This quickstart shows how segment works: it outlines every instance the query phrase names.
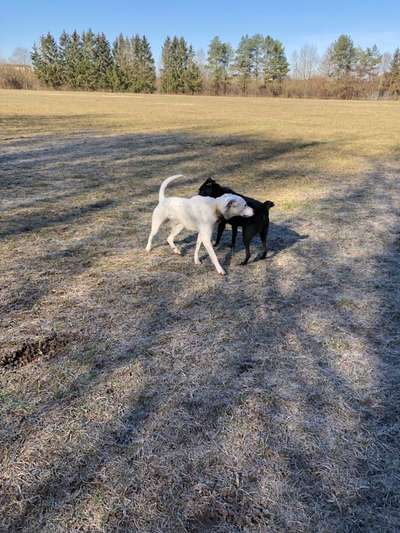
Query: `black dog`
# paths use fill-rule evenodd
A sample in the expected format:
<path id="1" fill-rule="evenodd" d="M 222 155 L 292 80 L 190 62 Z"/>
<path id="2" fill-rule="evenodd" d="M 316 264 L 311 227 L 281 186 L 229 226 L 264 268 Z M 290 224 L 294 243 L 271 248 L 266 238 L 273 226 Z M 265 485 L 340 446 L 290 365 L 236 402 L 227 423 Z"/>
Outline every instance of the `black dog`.
<path id="1" fill-rule="evenodd" d="M 235 194 L 244 198 L 246 202 L 254 211 L 254 215 L 248 218 L 242 217 L 234 217 L 228 220 L 221 220 L 218 227 L 217 237 L 215 245 L 218 245 L 222 236 L 224 230 L 227 222 L 232 225 L 232 250 L 235 245 L 238 227 L 242 227 L 243 240 L 246 250 L 246 256 L 244 260 L 241 264 L 246 265 L 250 257 L 250 243 L 253 237 L 258 233 L 262 241 L 263 251 L 257 259 L 265 259 L 267 252 L 267 236 L 269 225 L 269 209 L 274 206 L 274 202 L 268 201 L 263 203 L 238 193 L 229 188 L 221 186 L 213 178 L 208 178 L 199 189 L 199 194 L 203 196 L 209 196 L 215 198 L 219 197 L 227 193 Z"/>

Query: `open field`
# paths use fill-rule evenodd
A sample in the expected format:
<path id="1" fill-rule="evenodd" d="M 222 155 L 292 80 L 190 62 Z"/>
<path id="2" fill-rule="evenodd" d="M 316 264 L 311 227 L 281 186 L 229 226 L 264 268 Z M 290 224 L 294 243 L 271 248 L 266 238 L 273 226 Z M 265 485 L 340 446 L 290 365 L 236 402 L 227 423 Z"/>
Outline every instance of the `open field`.
<path id="1" fill-rule="evenodd" d="M 249 531 L 274 532 L 392 532 L 400 530 L 400 178 L 400 105 L 395 102 L 361 102 L 0 91 L 0 359 L 26 353 L 19 366 L 0 366 L 0 531 L 51 532 L 230 532 Z M 193 265 L 194 237 L 184 233 L 181 240 L 182 258 L 171 253 L 162 230 L 150 255 L 143 252 L 161 179 L 182 171 L 188 178 L 170 186 L 169 194 L 193 195 L 206 175 L 262 200 L 273 199 L 268 259 L 240 267 L 244 254 L 242 243 L 232 257 L 227 230 L 217 254 L 228 274 L 224 279 L 216 274 L 203 248 L 203 265 Z"/>

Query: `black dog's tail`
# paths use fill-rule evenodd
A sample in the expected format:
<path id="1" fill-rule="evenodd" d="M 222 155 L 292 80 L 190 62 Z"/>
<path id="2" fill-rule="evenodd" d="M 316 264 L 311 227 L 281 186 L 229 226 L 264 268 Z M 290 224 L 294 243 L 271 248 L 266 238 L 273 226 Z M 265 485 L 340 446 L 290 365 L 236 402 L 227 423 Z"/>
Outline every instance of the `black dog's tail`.
<path id="1" fill-rule="evenodd" d="M 274 207 L 275 204 L 271 201 L 268 200 L 264 202 L 263 205 L 266 209 L 270 209 L 270 208 Z"/>

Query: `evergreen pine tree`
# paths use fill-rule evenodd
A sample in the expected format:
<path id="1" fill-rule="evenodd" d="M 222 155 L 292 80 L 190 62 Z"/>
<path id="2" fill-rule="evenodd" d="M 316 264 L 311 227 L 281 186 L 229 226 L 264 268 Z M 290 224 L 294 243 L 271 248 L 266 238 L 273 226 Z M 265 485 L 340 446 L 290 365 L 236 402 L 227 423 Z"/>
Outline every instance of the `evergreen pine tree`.
<path id="1" fill-rule="evenodd" d="M 185 39 L 182 36 L 180 39 L 176 38 L 175 45 L 173 39 L 173 72 L 174 84 L 176 88 L 175 92 L 180 93 L 185 93 L 187 89 L 187 84 L 186 80 L 187 74 L 187 69 L 189 57 L 189 50 Z"/>
<path id="2" fill-rule="evenodd" d="M 127 74 L 129 81 L 129 90 L 136 92 L 142 92 L 143 88 L 143 82 L 144 70 L 142 48 L 142 38 L 137 34 L 132 37 L 130 41 L 128 50 L 129 62 L 129 68 Z"/>
<path id="3" fill-rule="evenodd" d="M 42 56 L 40 48 L 34 43 L 31 54 L 32 67 L 33 67 L 35 73 L 39 80 L 45 83 L 45 65 Z"/>
<path id="4" fill-rule="evenodd" d="M 167 36 L 164 42 L 162 50 L 160 74 L 161 90 L 164 93 L 168 93 L 172 92 L 172 69 L 171 60 L 172 56 L 171 51 L 172 42 L 171 37 Z"/>
<path id="5" fill-rule="evenodd" d="M 60 76 L 62 80 L 62 85 L 68 85 L 67 68 L 68 50 L 70 46 L 70 42 L 71 38 L 64 30 L 59 39 L 59 54 L 60 72 Z"/>
<path id="6" fill-rule="evenodd" d="M 283 82 L 289 71 L 289 65 L 285 53 L 284 46 L 279 40 L 275 40 L 271 37 L 267 36 L 264 41 L 264 51 L 263 60 L 264 80 L 266 84 L 273 82 Z"/>
<path id="7" fill-rule="evenodd" d="M 38 78 L 46 85 L 55 88 L 59 88 L 63 82 L 59 51 L 56 41 L 52 35 L 49 32 L 46 36 L 41 36 L 39 48 L 35 44 L 32 53 L 32 64 Z"/>
<path id="8" fill-rule="evenodd" d="M 122 91 L 126 90 L 129 86 L 129 79 L 127 75 L 128 60 L 127 48 L 128 48 L 126 40 L 121 33 L 115 40 L 113 44 L 113 49 L 112 53 L 113 57 L 113 67 L 111 83 L 113 90 L 118 91 Z"/>
<path id="9" fill-rule="evenodd" d="M 97 74 L 97 81 L 96 88 L 105 90 L 113 87 L 112 86 L 113 58 L 111 52 L 110 45 L 104 33 L 100 33 L 95 36 L 94 51 L 94 57 L 95 67 Z"/>
<path id="10" fill-rule="evenodd" d="M 195 54 L 191 45 L 188 50 L 187 57 L 187 62 L 185 72 L 186 72 L 185 79 L 185 92 L 192 94 L 201 92 L 203 83 L 202 76 L 200 69 L 195 60 Z"/>
<path id="11" fill-rule="evenodd" d="M 358 78 L 362 80 L 372 80 L 378 73 L 378 68 L 381 62 L 382 56 L 379 51 L 376 45 L 371 48 L 367 47 L 364 51 L 362 48 L 357 48 L 355 54 L 355 71 Z"/>
<path id="12" fill-rule="evenodd" d="M 142 73 L 142 92 L 149 93 L 155 92 L 156 88 L 156 75 L 155 64 L 149 41 L 143 35 L 141 45 Z"/>
<path id="13" fill-rule="evenodd" d="M 329 59 L 332 70 L 332 76 L 338 79 L 343 79 L 348 77 L 354 72 L 356 57 L 356 51 L 352 39 L 347 35 L 341 35 L 332 45 L 330 48 L 330 55 Z"/>
<path id="14" fill-rule="evenodd" d="M 161 65 L 161 91 L 167 93 L 188 93 L 193 94 L 202 90 L 202 78 L 201 71 L 195 60 L 195 55 L 192 47 L 188 45 L 185 39 L 174 36 L 171 40 L 168 36 L 163 45 Z"/>
<path id="15" fill-rule="evenodd" d="M 388 78 L 389 78 L 389 92 L 393 95 L 400 97 L 400 48 L 397 48 L 394 53 Z"/>
<path id="16" fill-rule="evenodd" d="M 257 82 L 260 78 L 262 76 L 262 72 L 263 68 L 265 47 L 264 46 L 264 37 L 260 34 L 256 34 L 251 37 L 252 61 L 252 68 L 254 77 Z"/>
<path id="17" fill-rule="evenodd" d="M 63 50 L 64 72 L 65 81 L 68 86 L 73 89 L 79 89 L 82 85 L 82 75 L 81 73 L 82 69 L 81 65 L 82 61 L 82 43 L 81 38 L 78 32 L 74 31 L 66 42 Z"/>
<path id="18" fill-rule="evenodd" d="M 151 50 L 150 45 L 145 36 L 141 37 L 137 34 L 129 39 L 120 38 L 120 44 L 121 54 L 120 69 L 122 73 L 126 89 L 133 92 L 154 92 L 156 78 L 154 61 Z"/>
<path id="19" fill-rule="evenodd" d="M 171 93 L 185 93 L 185 73 L 187 62 L 187 48 L 186 41 L 182 38 L 175 37 L 171 40 L 168 36 L 163 46 L 162 57 L 161 80 L 161 86 L 162 92 Z"/>
<path id="20" fill-rule="evenodd" d="M 238 78 L 241 91 L 244 96 L 247 92 L 248 88 L 252 75 L 254 68 L 254 44 L 252 39 L 248 35 L 244 35 L 241 39 L 238 47 L 236 51 L 235 60 L 235 66 L 236 74 Z"/>
<path id="21" fill-rule="evenodd" d="M 208 51 L 208 60 L 207 67 L 210 77 L 211 88 L 215 94 L 226 94 L 229 82 L 229 69 L 233 54 L 231 46 L 227 43 L 222 43 L 217 35 L 210 43 Z"/>
<path id="22" fill-rule="evenodd" d="M 95 36 L 90 29 L 82 34 L 82 59 L 80 67 L 82 83 L 82 88 L 89 90 L 95 90 L 98 84 L 98 74 L 96 66 Z"/>

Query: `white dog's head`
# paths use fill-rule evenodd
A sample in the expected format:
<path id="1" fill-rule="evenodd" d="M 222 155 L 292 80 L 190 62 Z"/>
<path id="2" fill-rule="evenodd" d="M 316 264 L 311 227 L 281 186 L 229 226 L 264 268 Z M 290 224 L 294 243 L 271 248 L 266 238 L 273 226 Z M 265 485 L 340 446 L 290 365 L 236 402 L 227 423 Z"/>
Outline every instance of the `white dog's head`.
<path id="1" fill-rule="evenodd" d="M 223 218 L 227 220 L 236 216 L 250 217 L 254 215 L 253 209 L 247 205 L 245 200 L 241 197 L 237 195 L 233 194 L 224 194 L 217 199 L 220 212 Z"/>

